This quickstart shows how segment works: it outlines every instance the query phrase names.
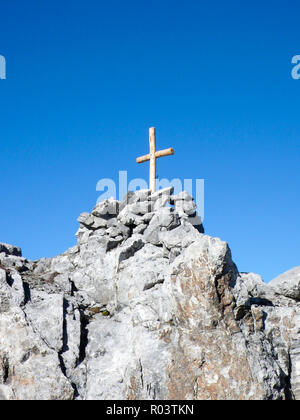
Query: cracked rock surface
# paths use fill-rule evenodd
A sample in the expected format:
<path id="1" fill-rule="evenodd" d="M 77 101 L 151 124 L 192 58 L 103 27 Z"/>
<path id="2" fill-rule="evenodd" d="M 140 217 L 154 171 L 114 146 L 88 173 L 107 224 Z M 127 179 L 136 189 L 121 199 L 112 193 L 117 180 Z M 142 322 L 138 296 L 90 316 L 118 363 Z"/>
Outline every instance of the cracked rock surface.
<path id="1" fill-rule="evenodd" d="M 192 197 L 184 192 L 174 196 L 171 187 L 151 195 L 149 190 L 128 193 L 122 203 L 112 199 L 97 204 L 91 213 L 82 213 L 78 220 L 77 245 L 55 258 L 43 258 L 37 261 L 29 261 L 22 256 L 20 248 L 0 243 L 0 399 L 50 399 L 54 400 L 91 399 L 300 399 L 300 306 L 299 267 L 265 284 L 258 275 L 238 272 L 227 244 L 219 239 L 205 235 Z"/>

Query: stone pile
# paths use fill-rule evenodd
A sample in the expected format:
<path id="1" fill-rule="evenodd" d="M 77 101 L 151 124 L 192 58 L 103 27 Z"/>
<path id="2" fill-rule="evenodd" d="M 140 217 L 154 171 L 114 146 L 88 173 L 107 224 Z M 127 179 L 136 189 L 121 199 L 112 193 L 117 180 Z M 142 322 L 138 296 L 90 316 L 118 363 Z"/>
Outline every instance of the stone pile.
<path id="1" fill-rule="evenodd" d="M 102 237 L 102 242 L 106 244 L 106 251 L 113 249 L 134 234 L 144 234 L 146 240 L 155 245 L 158 245 L 162 243 L 159 236 L 160 232 L 171 230 L 179 226 L 188 223 L 192 223 L 202 234 L 204 231 L 201 220 L 196 213 L 196 205 L 191 196 L 186 191 L 175 196 L 173 194 L 173 187 L 169 187 L 151 194 L 151 190 L 141 190 L 134 192 L 129 192 L 124 198 L 122 202 L 113 199 L 109 199 L 100 203 L 93 209 L 91 213 L 82 213 L 78 219 L 80 227 L 76 235 L 80 244 L 86 243 L 90 237 Z M 167 208 L 166 204 L 171 204 Z"/>

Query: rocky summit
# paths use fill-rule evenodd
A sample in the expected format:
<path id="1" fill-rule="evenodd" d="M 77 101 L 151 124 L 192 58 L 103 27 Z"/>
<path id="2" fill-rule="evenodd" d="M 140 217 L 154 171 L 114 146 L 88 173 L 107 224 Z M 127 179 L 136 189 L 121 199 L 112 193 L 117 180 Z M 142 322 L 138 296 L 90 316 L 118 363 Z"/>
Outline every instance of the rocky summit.
<path id="1" fill-rule="evenodd" d="M 185 191 L 175 196 L 171 187 L 152 194 L 148 189 L 128 193 L 122 202 L 110 199 L 100 203 L 89 213 L 80 214 L 77 245 L 56 257 L 30 261 L 23 257 L 20 248 L 0 243 L 0 399 L 68 400 L 115 399 L 143 400 L 256 399 L 300 399 L 300 267 L 288 272 L 268 284 L 264 283 L 259 275 L 239 273 L 232 260 L 229 245 L 219 239 L 205 235 L 192 198 Z"/>

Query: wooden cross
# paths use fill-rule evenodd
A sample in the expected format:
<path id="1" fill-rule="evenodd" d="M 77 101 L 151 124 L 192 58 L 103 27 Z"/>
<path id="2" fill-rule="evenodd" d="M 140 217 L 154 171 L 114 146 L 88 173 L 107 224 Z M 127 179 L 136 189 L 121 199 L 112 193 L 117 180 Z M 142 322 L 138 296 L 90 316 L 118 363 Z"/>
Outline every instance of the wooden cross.
<path id="1" fill-rule="evenodd" d="M 152 127 L 149 130 L 149 135 L 150 153 L 146 155 L 137 158 L 136 161 L 138 163 L 142 163 L 150 160 L 150 165 L 149 184 L 151 192 L 153 193 L 155 192 L 156 176 L 156 158 L 160 158 L 160 157 L 172 155 L 174 154 L 174 150 L 173 148 L 165 149 L 160 151 L 156 151 L 156 134 L 155 129 L 156 128 Z"/>

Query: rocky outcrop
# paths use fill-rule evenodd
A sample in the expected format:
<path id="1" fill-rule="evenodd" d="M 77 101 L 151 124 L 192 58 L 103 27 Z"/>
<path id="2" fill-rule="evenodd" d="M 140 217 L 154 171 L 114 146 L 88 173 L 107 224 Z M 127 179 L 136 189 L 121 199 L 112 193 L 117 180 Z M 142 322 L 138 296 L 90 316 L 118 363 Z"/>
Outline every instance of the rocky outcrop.
<path id="1" fill-rule="evenodd" d="M 91 212 L 80 214 L 76 246 L 56 258 L 28 261 L 22 257 L 20 249 L 0 243 L 0 399 L 260 399 L 300 399 L 299 373 L 299 327 L 300 305 L 294 282 L 284 279 L 284 287 L 278 281 L 266 286 L 258 275 L 238 273 L 227 244 L 219 239 L 205 235 L 192 198 L 185 192 L 173 197 L 171 188 L 152 194 L 148 189 L 128 194 L 122 202 L 111 199 L 98 204 Z"/>
<path id="2" fill-rule="evenodd" d="M 291 373 L 290 377 L 291 385 L 294 397 L 298 400 L 300 400 L 300 315 L 299 311 L 300 303 L 300 266 L 286 272 L 272 280 L 270 284 L 277 296 L 282 296 L 286 297 L 285 302 L 290 303 L 294 301 L 298 303 L 296 306 L 292 305 L 290 310 L 282 310 L 282 312 L 285 316 L 285 323 L 288 323 L 294 327 L 289 332 L 288 338 L 285 336 L 285 348 L 287 352 L 289 350 L 291 364 L 290 367 Z M 275 329 L 276 318 L 273 325 Z"/>
<path id="3" fill-rule="evenodd" d="M 277 292 L 279 294 L 288 297 L 297 301 L 300 301 L 300 266 L 292 269 L 282 274 L 271 281 L 270 284 Z"/>

